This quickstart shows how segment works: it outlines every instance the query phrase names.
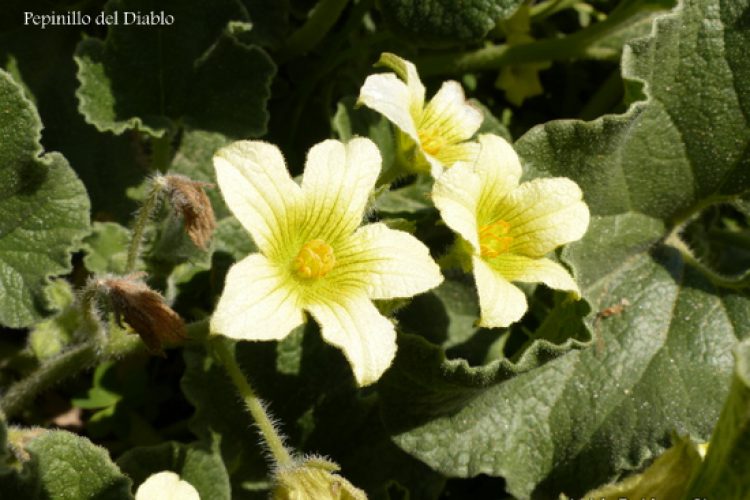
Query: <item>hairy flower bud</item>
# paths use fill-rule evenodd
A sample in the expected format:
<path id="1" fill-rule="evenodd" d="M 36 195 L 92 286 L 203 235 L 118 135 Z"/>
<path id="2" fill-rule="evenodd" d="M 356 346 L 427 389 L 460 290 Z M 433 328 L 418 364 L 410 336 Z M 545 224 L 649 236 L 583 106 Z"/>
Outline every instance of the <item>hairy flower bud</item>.
<path id="1" fill-rule="evenodd" d="M 180 214 L 184 221 L 186 232 L 195 245 L 204 250 L 206 249 L 216 226 L 215 217 L 211 203 L 203 188 L 214 186 L 209 183 L 194 181 L 182 175 L 170 175 L 157 177 L 156 182 L 162 183 L 167 194 L 170 204 L 175 212 Z"/>
<path id="2" fill-rule="evenodd" d="M 95 284 L 110 300 L 116 320 L 120 326 L 122 320 L 129 324 L 132 328 L 141 338 L 151 352 L 162 354 L 162 346 L 179 343 L 186 338 L 185 324 L 178 314 L 166 304 L 162 295 L 151 289 L 143 282 L 138 279 L 138 275 L 131 275 L 124 277 L 98 278 Z"/>
<path id="3" fill-rule="evenodd" d="M 290 466 L 279 469 L 275 476 L 275 484 L 271 498 L 275 500 L 302 500 L 306 499 L 329 500 L 366 500 L 367 496 L 363 491 L 355 487 L 344 478 L 335 473 L 339 468 L 337 464 L 319 457 L 308 457 Z"/>

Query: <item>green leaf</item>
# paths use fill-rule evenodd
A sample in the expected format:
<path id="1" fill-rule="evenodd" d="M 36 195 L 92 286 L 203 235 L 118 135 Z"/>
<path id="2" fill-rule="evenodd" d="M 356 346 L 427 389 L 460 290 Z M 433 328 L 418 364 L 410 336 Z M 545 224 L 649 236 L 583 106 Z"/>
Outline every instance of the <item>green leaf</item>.
<path id="1" fill-rule="evenodd" d="M 108 387 L 109 380 L 104 380 L 111 374 L 110 370 L 113 368 L 114 362 L 106 362 L 97 366 L 94 375 L 92 382 L 92 387 L 87 390 L 85 397 L 71 399 L 71 404 L 76 407 L 83 409 L 99 409 L 111 407 L 117 404 L 124 396 Z"/>
<path id="2" fill-rule="evenodd" d="M 125 453 L 117 460 L 117 464 L 131 479 L 135 485 L 140 485 L 152 474 L 167 470 L 176 472 L 181 478 L 191 484 L 197 491 L 202 499 L 230 500 L 231 496 L 229 477 L 218 451 L 212 449 L 206 445 L 195 443 L 188 445 L 175 442 L 167 442 L 156 446 L 135 448 Z"/>
<path id="3" fill-rule="evenodd" d="M 149 0 L 112 0 L 104 7 L 107 13 L 119 12 L 120 24 L 110 27 L 105 41 L 93 38 L 82 40 L 76 54 L 81 85 L 77 93 L 83 115 L 100 130 L 120 134 L 129 129 L 138 129 L 155 136 L 161 136 L 181 122 L 196 129 L 217 131 L 234 137 L 259 136 L 265 134 L 268 117 L 265 107 L 270 94 L 270 82 L 275 73 L 275 65 L 263 49 L 240 42 L 236 24 L 229 27 L 229 21 L 248 21 L 246 11 L 239 2 L 228 0 L 211 2 L 168 0 L 159 6 L 176 20 L 172 25 L 138 29 L 123 24 L 126 11 L 149 12 L 153 7 Z"/>
<path id="4" fill-rule="evenodd" d="M 38 323 L 34 326 L 29 335 L 28 344 L 37 359 L 41 361 L 59 354 L 65 346 L 69 344 L 73 339 L 80 323 L 80 311 L 76 304 L 73 290 L 70 284 L 64 279 L 53 280 L 46 292 L 51 308 L 58 311 L 53 317 Z"/>
<path id="5" fill-rule="evenodd" d="M 585 292 L 599 296 L 603 304 L 617 303 L 626 296 L 631 304 L 620 315 L 602 319 L 594 327 L 602 338 L 602 348 L 571 352 L 536 369 L 518 375 L 497 362 L 478 369 L 469 369 L 457 362 L 446 362 L 440 352 L 400 344 L 395 365 L 387 374 L 386 411 L 390 428 L 398 432 L 395 442 L 442 473 L 451 476 L 470 477 L 480 473 L 505 476 L 510 493 L 520 497 L 554 495 L 562 491 L 577 496 L 627 468 L 633 468 L 662 448 L 660 444 L 674 428 L 706 440 L 716 418 L 726 392 L 727 371 L 726 358 L 750 305 L 746 298 L 730 294 L 721 296 L 707 281 L 682 265 L 676 255 L 663 255 L 658 261 L 646 254 L 634 258 L 602 284 Z M 633 280 L 631 276 L 647 276 L 647 284 Z M 487 434 L 498 438 L 487 441 Z"/>
<path id="6" fill-rule="evenodd" d="M 522 4 L 522 0 L 471 0 L 460 2 L 452 0 L 381 0 L 381 11 L 392 30 L 405 37 L 410 41 L 422 45 L 443 46 L 482 40 L 499 20 L 507 19 Z"/>
<path id="7" fill-rule="evenodd" d="M 3 147 L 0 151 L 0 287 L 5 291 L 0 296 L 0 324 L 12 327 L 26 326 L 43 317 L 45 307 L 42 293 L 49 277 L 70 271 L 70 253 L 89 229 L 89 202 L 85 189 L 62 155 L 55 153 L 43 153 L 39 140 L 42 126 L 35 108 L 7 73 L 0 71 L 0 135 L 4 138 Z"/>
<path id="8" fill-rule="evenodd" d="M 146 147 L 135 133 L 118 136 L 100 133 L 79 114 L 75 91 L 78 85 L 73 55 L 81 33 L 72 29 L 50 29 L 30 31 L 22 24 L 0 34 L 0 65 L 5 65 L 18 81 L 22 80 L 30 98 L 34 101 L 45 126 L 42 136 L 42 144 L 47 149 L 61 152 L 85 184 L 92 206 L 92 219 L 127 221 L 137 206 L 125 194 L 125 188 L 138 184 L 146 173 L 148 158 Z M 4 3 L 0 8 L 0 17 L 17 20 L 23 19 L 24 11 L 45 11 L 50 5 L 43 0 L 32 0 L 16 7 Z"/>
<path id="9" fill-rule="evenodd" d="M 750 406 L 750 340 L 746 339 L 735 348 L 735 369 L 729 396 L 710 441 L 708 452 L 702 468 L 692 482 L 687 497 L 692 498 L 710 497 L 723 498 L 744 498 L 750 490 L 750 479 L 747 472 L 750 468 Z"/>
<path id="10" fill-rule="evenodd" d="M 505 477 L 509 493 L 519 497 L 551 497 L 563 492 L 574 497 L 640 466 L 650 457 L 661 452 L 673 431 L 706 441 L 714 426 L 729 388 L 732 346 L 746 334 L 750 321 L 750 300 L 744 291 L 723 289 L 684 259 L 681 252 L 664 242 L 674 226 L 709 204 L 738 197 L 750 188 L 750 87 L 736 84 L 750 75 L 750 39 L 742 26 L 750 12 L 747 0 L 730 4 L 713 1 L 686 1 L 676 13 L 658 18 L 650 38 L 630 44 L 623 63 L 625 77 L 641 82 L 646 100 L 633 104 L 625 115 L 607 116 L 593 122 L 555 121 L 531 130 L 516 145 L 530 176 L 567 176 L 577 181 L 594 216 L 584 239 L 565 248 L 561 259 L 570 265 L 592 310 L 587 322 L 597 340 L 589 350 L 570 352 L 531 371 L 510 373 L 500 361 L 473 370 L 457 361 L 446 362 L 440 352 L 425 345 L 400 345 L 395 366 L 387 375 L 384 413 L 398 445 L 447 476 L 471 477 L 481 473 Z"/>
<path id="11" fill-rule="evenodd" d="M 65 431 L 48 431 L 37 429 L 24 430 L 10 429 L 10 441 L 23 449 L 21 454 L 26 456 L 23 462 L 23 470 L 7 481 L 0 482 L 0 498 L 22 498 L 30 500 L 42 500 L 47 499 L 64 500 L 113 499 L 133 500 L 130 479 L 122 473 L 112 461 L 105 449 L 95 445 L 87 439 Z"/>
<path id="12" fill-rule="evenodd" d="M 84 239 L 84 247 L 86 254 L 83 260 L 87 269 L 93 273 L 111 273 L 120 275 L 125 273 L 127 265 L 127 255 L 130 238 L 130 231 L 117 223 L 106 223 L 94 222 L 92 229 L 92 233 Z"/>
<path id="13" fill-rule="evenodd" d="M 676 14 L 662 17 L 655 24 L 655 35 L 627 45 L 623 58 L 623 76 L 644 86 L 648 100 L 634 104 L 625 115 L 607 116 L 593 122 L 555 121 L 531 130 L 518 142 L 518 150 L 532 174 L 566 175 L 584 186 L 586 200 L 596 215 L 636 212 L 674 224 L 708 203 L 734 198 L 750 189 L 750 123 L 750 89 L 734 83 L 747 77 L 750 67 L 743 54 L 750 44 L 741 34 L 742 14 L 748 9 L 746 0 L 727 7 L 717 1 L 703 2 L 688 1 Z M 726 44 L 713 43 L 718 38 L 726 39 Z"/>

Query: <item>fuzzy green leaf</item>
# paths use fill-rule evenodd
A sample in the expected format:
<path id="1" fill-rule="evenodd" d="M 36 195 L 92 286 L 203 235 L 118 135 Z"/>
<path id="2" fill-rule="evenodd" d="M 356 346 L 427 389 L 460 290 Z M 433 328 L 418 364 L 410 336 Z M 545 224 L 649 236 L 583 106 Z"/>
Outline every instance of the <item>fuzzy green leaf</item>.
<path id="1" fill-rule="evenodd" d="M 43 150 L 39 142 L 42 125 L 33 104 L 24 96 L 21 87 L 15 83 L 7 73 L 0 71 L 0 135 L 3 139 L 3 145 L 0 149 L 0 288 L 4 291 L 0 296 L 0 324 L 15 327 L 27 326 L 43 316 L 46 308 L 42 293 L 49 276 L 63 274 L 71 269 L 70 256 L 80 240 L 89 231 L 89 201 L 84 187 L 63 156 L 57 153 L 47 153 L 42 156 Z"/>
<path id="2" fill-rule="evenodd" d="M 24 448 L 20 453 L 23 465 L 23 470 L 0 482 L 0 498 L 22 498 L 30 500 L 54 499 L 59 500 L 93 500 L 97 499 L 132 500 L 131 487 L 131 480 L 121 472 L 111 460 L 105 449 L 95 445 L 89 440 L 66 431 L 24 430 L 10 430 L 11 440 Z"/>
<path id="3" fill-rule="evenodd" d="M 29 346 L 37 359 L 42 360 L 52 357 L 60 353 L 62 349 L 72 341 L 80 323 L 80 311 L 75 302 L 75 296 L 70 284 L 64 279 L 53 280 L 46 292 L 50 306 L 58 312 L 50 318 L 35 324 L 29 335 Z"/>
<path id="4" fill-rule="evenodd" d="M 120 24 L 110 29 L 105 40 L 91 38 L 81 41 L 76 54 L 81 85 L 77 93 L 81 111 L 89 122 L 101 130 L 120 134 L 129 129 L 137 128 L 158 137 L 182 122 L 197 129 L 217 131 L 235 137 L 259 136 L 265 133 L 267 120 L 266 103 L 270 94 L 269 86 L 276 67 L 264 50 L 239 41 L 245 25 L 228 24 L 232 21 L 247 22 L 247 12 L 238 1 L 226 0 L 211 2 L 170 0 L 159 5 L 167 14 L 174 16 L 175 22 L 168 26 L 152 26 L 145 29 L 123 25 L 126 10 L 149 12 L 153 7 L 148 0 L 112 0 L 104 7 L 107 13 L 119 12 Z"/>
<path id="5" fill-rule="evenodd" d="M 186 481 L 192 485 L 203 499 L 230 500 L 231 494 L 228 474 L 220 456 L 217 451 L 212 451 L 207 445 L 197 444 L 187 445 L 175 442 L 168 442 L 155 446 L 141 447 L 130 450 L 117 459 L 117 463 L 136 485 L 140 485 L 152 474 L 167 470 L 176 472 L 182 480 Z"/>
<path id="6" fill-rule="evenodd" d="M 75 30 L 46 29 L 30 31 L 24 25 L 0 34 L 0 64 L 12 71 L 16 80 L 22 82 L 36 105 L 44 125 L 42 143 L 46 149 L 61 152 L 84 183 L 92 204 L 92 220 L 115 220 L 125 223 L 137 206 L 125 195 L 125 188 L 136 185 L 146 173 L 148 161 L 148 144 L 134 133 L 117 136 L 101 133 L 85 121 L 79 112 L 75 92 L 78 85 L 73 54 L 81 35 Z M 50 7 L 42 0 L 34 0 L 15 7 L 4 2 L 0 9 L 0 18 L 23 19 L 23 11 L 41 11 Z"/>
<path id="7" fill-rule="evenodd" d="M 447 45 L 481 40 L 495 25 L 498 21 L 509 18 L 522 2 L 522 0 L 472 0 L 460 2 L 453 0 L 382 0 L 382 12 L 388 22 L 391 29 L 415 43 L 426 45 Z"/>
<path id="8" fill-rule="evenodd" d="M 638 466 L 664 449 L 673 430 L 700 440 L 708 440 L 730 387 L 732 347 L 750 328 L 750 299 L 742 290 L 724 289 L 685 261 L 679 251 L 663 242 L 673 226 L 709 203 L 736 198 L 750 188 L 750 88 L 742 85 L 750 71 L 750 40 L 744 27 L 750 11 L 748 0 L 729 4 L 717 1 L 686 1 L 674 14 L 658 18 L 651 37 L 629 45 L 623 63 L 625 77 L 643 84 L 645 100 L 634 104 L 625 115 L 607 116 L 594 122 L 554 121 L 529 131 L 516 145 L 530 176 L 566 176 L 578 182 L 594 216 L 586 236 L 563 251 L 562 257 L 572 268 L 592 312 L 587 321 L 596 339 L 589 350 L 569 353 L 525 374 L 510 373 L 502 360 L 474 370 L 458 362 L 446 362 L 439 352 L 420 345 L 400 346 L 396 366 L 388 373 L 386 416 L 400 446 L 447 476 L 469 477 L 482 473 L 506 478 L 508 491 L 519 497 L 550 497 L 562 492 L 575 497 Z"/>

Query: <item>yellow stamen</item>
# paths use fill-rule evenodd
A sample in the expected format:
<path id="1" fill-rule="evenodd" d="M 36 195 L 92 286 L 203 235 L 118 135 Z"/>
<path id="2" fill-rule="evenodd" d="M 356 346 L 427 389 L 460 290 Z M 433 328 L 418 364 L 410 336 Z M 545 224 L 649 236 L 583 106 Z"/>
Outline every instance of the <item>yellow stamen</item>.
<path id="1" fill-rule="evenodd" d="M 422 149 L 432 156 L 436 156 L 445 145 L 446 143 L 445 139 L 438 133 L 431 129 L 417 131 Z"/>
<path id="2" fill-rule="evenodd" d="M 491 224 L 481 226 L 479 230 L 480 250 L 481 256 L 487 258 L 496 257 L 508 251 L 514 238 L 508 235 L 510 231 L 510 224 L 503 220 L 499 220 Z"/>
<path id="3" fill-rule="evenodd" d="M 293 264 L 295 270 L 300 277 L 306 279 L 323 277 L 332 270 L 335 264 L 335 258 L 333 248 L 324 241 L 320 239 L 313 239 L 303 245 L 295 259 Z"/>

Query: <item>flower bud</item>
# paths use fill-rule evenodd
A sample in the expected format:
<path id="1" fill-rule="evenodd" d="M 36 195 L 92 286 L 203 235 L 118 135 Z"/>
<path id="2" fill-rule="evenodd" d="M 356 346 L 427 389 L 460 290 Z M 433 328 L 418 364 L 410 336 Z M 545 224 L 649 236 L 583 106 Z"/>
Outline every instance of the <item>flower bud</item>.
<path id="1" fill-rule="evenodd" d="M 337 464 L 319 457 L 307 457 L 289 466 L 280 468 L 275 474 L 275 484 L 271 498 L 275 500 L 304 500 L 308 499 L 325 500 L 366 500 L 367 496 L 363 491 L 355 487 L 344 478 L 335 473 L 339 468 Z"/>
<path id="2" fill-rule="evenodd" d="M 124 277 L 99 278 L 95 284 L 110 300 L 118 325 L 124 319 L 141 338 L 151 352 L 162 354 L 162 346 L 182 342 L 186 337 L 185 324 L 178 314 L 166 304 L 162 295 L 151 289 L 143 282 L 139 280 L 137 274 Z"/>
<path id="3" fill-rule="evenodd" d="M 182 175 L 170 175 L 157 177 L 155 181 L 162 184 L 168 196 L 169 201 L 174 211 L 182 216 L 187 234 L 196 246 L 205 250 L 210 240 L 216 225 L 215 217 L 211 203 L 204 190 L 205 187 L 212 187 L 213 185 L 209 183 L 194 181 Z"/>

